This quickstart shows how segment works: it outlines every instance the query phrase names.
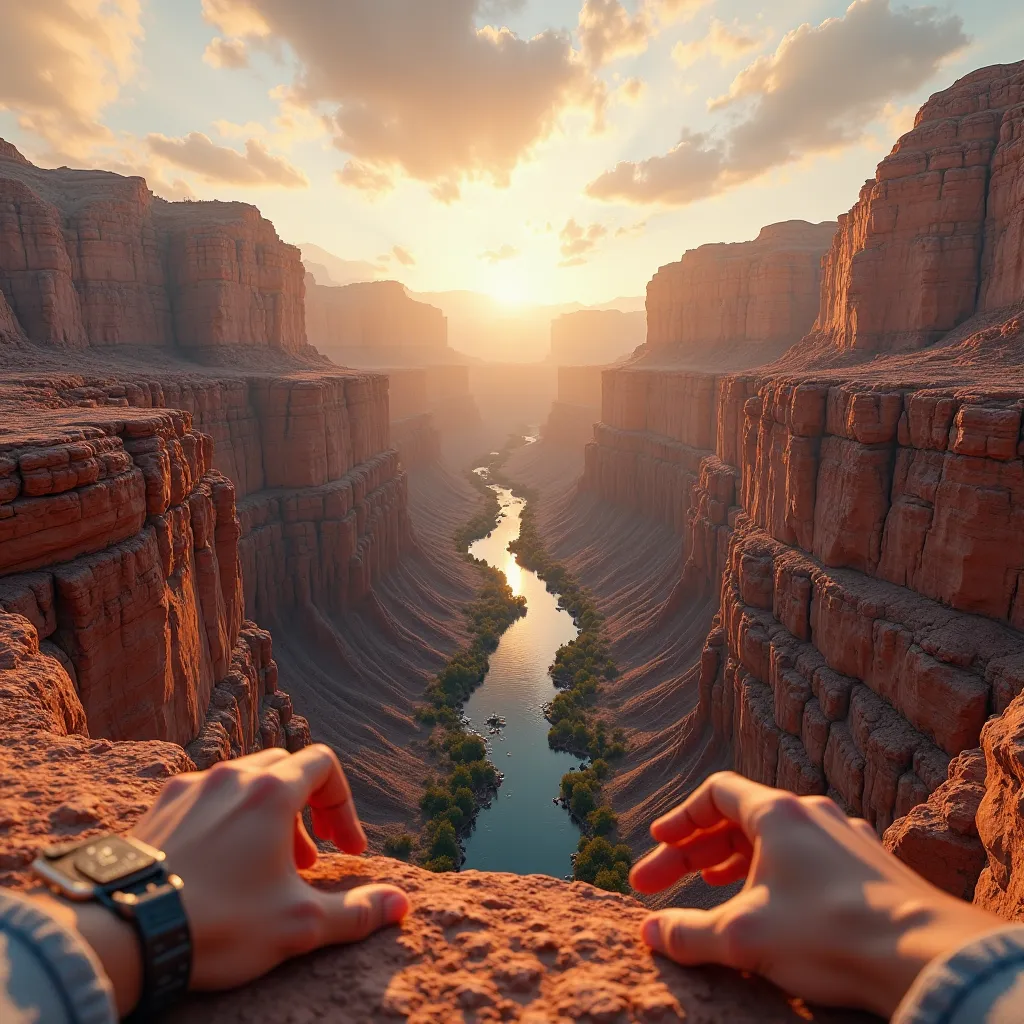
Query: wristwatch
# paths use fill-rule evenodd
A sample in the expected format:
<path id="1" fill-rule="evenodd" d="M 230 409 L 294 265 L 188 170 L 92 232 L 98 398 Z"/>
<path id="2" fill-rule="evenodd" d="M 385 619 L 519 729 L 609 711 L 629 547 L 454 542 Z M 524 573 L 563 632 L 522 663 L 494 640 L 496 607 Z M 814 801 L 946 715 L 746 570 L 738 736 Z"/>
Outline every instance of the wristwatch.
<path id="1" fill-rule="evenodd" d="M 141 998 L 133 1018 L 144 1019 L 165 1009 L 188 990 L 192 961 L 191 936 L 181 897 L 184 882 L 176 875 L 167 872 L 164 853 L 128 835 L 108 835 L 84 841 L 54 845 L 41 850 L 33 865 L 34 874 L 59 895 L 76 902 L 98 902 L 133 926 L 139 938 L 144 972 Z"/>

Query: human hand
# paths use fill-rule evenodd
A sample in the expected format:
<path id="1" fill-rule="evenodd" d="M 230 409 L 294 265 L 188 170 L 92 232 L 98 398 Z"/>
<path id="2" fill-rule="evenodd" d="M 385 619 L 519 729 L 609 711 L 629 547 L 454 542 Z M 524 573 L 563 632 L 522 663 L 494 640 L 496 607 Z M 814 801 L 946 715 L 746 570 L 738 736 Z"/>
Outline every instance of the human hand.
<path id="1" fill-rule="evenodd" d="M 684 965 L 715 963 L 762 975 L 793 995 L 821 1005 L 861 1008 L 889 1017 L 927 963 L 1005 925 L 991 914 L 940 891 L 886 851 L 868 822 L 849 818 L 827 797 L 796 797 L 727 772 L 713 775 L 676 809 L 652 823 L 651 834 L 661 845 L 632 868 L 631 883 L 640 893 L 657 893 L 697 870 L 710 885 L 724 885 L 747 879 L 740 893 L 714 910 L 676 909 L 655 913 L 643 924 L 643 940 L 655 950 Z"/>
<path id="2" fill-rule="evenodd" d="M 317 744 L 292 755 L 278 748 L 214 766 L 210 771 L 176 776 L 168 781 L 151 810 L 130 830 L 134 836 L 166 853 L 168 869 L 184 879 L 183 899 L 193 939 L 192 989 L 215 990 L 239 986 L 264 974 L 285 960 L 325 945 L 360 941 L 381 927 L 399 922 L 409 911 L 409 900 L 398 887 L 369 885 L 343 893 L 323 893 L 308 885 L 297 872 L 316 863 L 318 852 L 300 818 L 307 803 L 311 807 L 314 831 L 348 854 L 362 854 L 367 844 L 342 768 L 331 748 Z"/>

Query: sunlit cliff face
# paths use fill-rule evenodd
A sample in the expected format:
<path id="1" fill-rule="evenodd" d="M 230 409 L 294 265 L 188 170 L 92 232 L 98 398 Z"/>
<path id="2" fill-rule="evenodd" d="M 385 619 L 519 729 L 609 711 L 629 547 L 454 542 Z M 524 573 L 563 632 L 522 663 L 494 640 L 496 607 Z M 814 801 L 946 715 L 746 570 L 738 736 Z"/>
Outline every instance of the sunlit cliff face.
<path id="1" fill-rule="evenodd" d="M 510 306 L 575 301 L 592 304 L 642 292 L 652 270 L 704 242 L 751 239 L 766 219 L 833 220 L 929 94 L 973 67 L 1015 60 L 1024 45 L 1024 22 L 1013 0 L 901 6 L 894 0 L 781 0 L 448 0 L 294 4 L 291 0 L 37 0 L 6 5 L 9 24 L 0 41 L 0 132 L 39 164 L 100 167 L 145 176 L 156 194 L 169 198 L 246 198 L 257 204 L 289 242 L 311 242 L 361 266 L 366 275 L 399 279 L 415 291 L 475 290 Z"/>

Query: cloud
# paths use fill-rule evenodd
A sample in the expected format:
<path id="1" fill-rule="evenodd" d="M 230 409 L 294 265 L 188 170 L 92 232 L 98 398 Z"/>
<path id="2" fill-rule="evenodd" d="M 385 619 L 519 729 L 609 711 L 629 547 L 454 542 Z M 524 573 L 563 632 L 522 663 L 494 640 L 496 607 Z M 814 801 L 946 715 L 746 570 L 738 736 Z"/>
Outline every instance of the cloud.
<path id="1" fill-rule="evenodd" d="M 651 4 L 660 21 L 666 24 L 681 21 L 690 20 L 703 8 L 709 5 L 714 0 L 652 0 Z"/>
<path id="2" fill-rule="evenodd" d="M 632 105 L 640 103 L 647 91 L 647 85 L 645 81 L 638 77 L 630 77 L 623 82 L 618 91 L 619 94 L 623 101 Z"/>
<path id="3" fill-rule="evenodd" d="M 249 63 L 248 49 L 244 41 L 236 39 L 228 39 L 217 37 L 208 44 L 203 56 L 204 62 L 215 68 L 234 69 L 240 69 L 248 67 Z"/>
<path id="4" fill-rule="evenodd" d="M 336 172 L 335 177 L 339 184 L 365 192 L 371 196 L 376 197 L 389 193 L 394 187 L 394 179 L 389 173 L 361 163 L 350 159 L 340 171 Z"/>
<path id="5" fill-rule="evenodd" d="M 156 156 L 173 165 L 196 174 L 207 182 L 245 187 L 263 187 L 304 188 L 310 185 L 305 175 L 283 158 L 272 155 L 262 142 L 254 138 L 247 139 L 245 154 L 228 147 L 219 146 L 203 133 L 193 132 L 182 138 L 171 138 L 158 134 L 150 134 L 146 140 L 149 150 Z"/>
<path id="6" fill-rule="evenodd" d="M 599 68 L 615 59 L 640 54 L 646 50 L 654 28 L 650 14 L 646 6 L 641 6 L 635 15 L 631 16 L 619 0 L 585 0 L 579 19 L 578 33 L 583 57 L 592 67 Z"/>
<path id="7" fill-rule="evenodd" d="M 99 121 L 102 111 L 118 97 L 121 88 L 134 76 L 138 57 L 138 45 L 143 35 L 139 0 L 18 0 L 4 5 L 0 35 L 0 109 L 16 114 L 20 128 L 44 139 L 56 153 L 73 158 L 84 156 L 94 145 L 111 140 L 111 133 Z"/>
<path id="8" fill-rule="evenodd" d="M 573 218 L 565 224 L 559 235 L 560 243 L 560 251 L 563 259 L 559 266 L 564 267 L 578 266 L 587 261 L 584 257 L 593 252 L 598 242 L 608 234 L 608 230 L 604 225 L 597 223 L 584 227 Z"/>
<path id="9" fill-rule="evenodd" d="M 868 125 L 887 111 L 893 97 L 913 92 L 929 80 L 947 58 L 960 51 L 967 43 L 961 18 L 932 7 L 890 9 L 889 0 L 855 0 L 842 17 L 829 19 L 816 26 L 805 24 L 787 34 L 773 54 L 760 57 L 738 74 L 727 93 L 708 104 L 711 111 L 728 111 L 738 116 L 720 135 L 683 129 L 679 143 L 667 153 L 636 162 L 625 161 L 587 185 L 588 196 L 607 201 L 683 205 L 733 188 L 770 170 L 812 154 L 839 149 L 860 142 Z"/>
<path id="10" fill-rule="evenodd" d="M 479 259 L 488 263 L 494 265 L 516 258 L 519 254 L 520 250 L 511 244 L 505 243 L 497 249 L 488 250 L 480 254 Z"/>
<path id="11" fill-rule="evenodd" d="M 681 68 L 685 69 L 690 67 L 701 59 L 709 55 L 717 58 L 722 65 L 738 60 L 764 44 L 770 38 L 771 32 L 759 33 L 748 27 L 742 27 L 737 20 L 730 25 L 713 17 L 707 34 L 700 39 L 688 43 L 678 42 L 672 51 L 672 57 Z"/>
<path id="12" fill-rule="evenodd" d="M 641 54 L 647 50 L 650 40 L 658 34 L 663 25 L 690 17 L 712 0 L 638 0 L 634 13 L 630 13 L 620 0 L 584 0 L 578 23 L 578 35 L 582 57 L 591 68 L 600 68 L 615 60 Z"/>
<path id="13" fill-rule="evenodd" d="M 408 250 L 401 246 L 395 245 L 392 250 L 393 257 L 403 266 L 408 267 L 416 265 L 417 260 Z"/>
<path id="14" fill-rule="evenodd" d="M 627 237 L 641 234 L 645 231 L 649 221 L 645 219 L 629 225 L 625 225 L 618 228 L 615 233 L 616 237 Z"/>
<path id="15" fill-rule="evenodd" d="M 524 40 L 508 29 L 477 25 L 485 9 L 481 0 L 447 0 L 440 4 L 418 0 L 376 0 L 372 3 L 340 3 L 328 0 L 203 0 L 204 16 L 229 39 L 241 39 L 249 46 L 288 46 L 298 68 L 288 91 L 289 102 L 313 111 L 324 105 L 331 107 L 329 125 L 336 146 L 360 166 L 394 179 L 399 173 L 431 185 L 442 202 L 457 197 L 462 182 L 482 179 L 504 188 L 517 165 L 556 130 L 567 112 L 583 109 L 597 123 L 606 100 L 606 88 L 580 60 L 567 33 L 549 30 Z"/>

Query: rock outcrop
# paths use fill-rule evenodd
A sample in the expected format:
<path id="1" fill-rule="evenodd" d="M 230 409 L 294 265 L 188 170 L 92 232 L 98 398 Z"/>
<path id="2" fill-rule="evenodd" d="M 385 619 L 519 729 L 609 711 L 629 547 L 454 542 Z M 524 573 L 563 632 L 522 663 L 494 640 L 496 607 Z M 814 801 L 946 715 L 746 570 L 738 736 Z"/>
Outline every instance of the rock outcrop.
<path id="1" fill-rule="evenodd" d="M 38 345 L 73 348 L 143 346 L 214 356 L 222 349 L 235 346 L 295 354 L 305 353 L 304 274 L 298 249 L 284 244 L 255 207 L 237 203 L 168 203 L 153 196 L 143 180 L 100 171 L 40 170 L 6 144 L 0 152 L 0 290 L 27 338 Z"/>
<path id="2" fill-rule="evenodd" d="M 648 286 L 647 313 L 649 358 L 658 361 L 674 356 L 682 360 L 709 359 L 723 366 L 724 349 L 753 349 L 751 366 L 772 359 L 803 336 L 812 326 L 818 309 L 822 257 L 828 250 L 837 226 L 833 223 L 812 224 L 802 221 L 789 221 L 764 227 L 756 240 L 749 242 L 705 245 L 685 253 L 679 262 L 662 267 Z"/>
<path id="3" fill-rule="evenodd" d="M 551 324 L 551 348 L 549 360 L 559 366 L 604 365 L 613 363 L 631 354 L 646 338 L 646 315 L 642 312 L 623 312 L 619 310 L 581 310 L 555 318 Z"/>

